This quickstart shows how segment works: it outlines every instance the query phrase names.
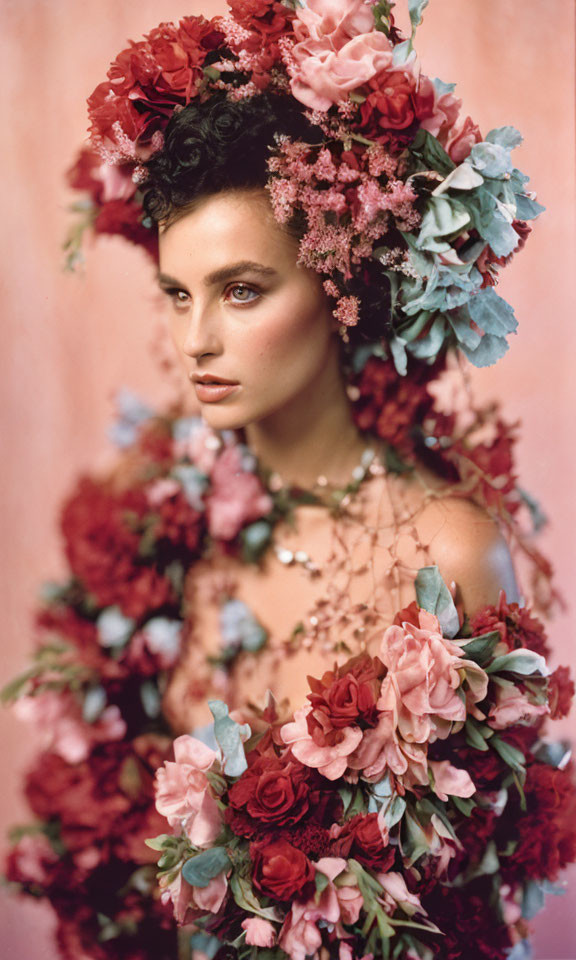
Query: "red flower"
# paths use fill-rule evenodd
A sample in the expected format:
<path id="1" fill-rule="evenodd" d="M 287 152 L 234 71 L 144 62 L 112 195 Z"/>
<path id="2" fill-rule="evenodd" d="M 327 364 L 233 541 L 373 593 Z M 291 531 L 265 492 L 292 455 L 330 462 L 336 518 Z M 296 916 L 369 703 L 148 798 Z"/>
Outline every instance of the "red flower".
<path id="1" fill-rule="evenodd" d="M 349 659 L 344 665 L 324 673 L 321 680 L 308 676 L 311 692 L 307 697 L 312 704 L 313 710 L 309 715 L 309 724 L 321 722 L 322 727 L 340 729 L 363 721 L 366 726 L 375 726 L 377 722 L 376 703 L 380 694 L 380 682 L 387 671 L 379 659 L 363 653 Z M 326 718 L 326 723 L 322 723 L 322 717 Z"/>
<path id="2" fill-rule="evenodd" d="M 495 630 L 499 631 L 502 639 L 511 650 L 522 647 L 528 648 L 546 658 L 550 655 L 550 651 L 544 626 L 540 620 L 533 616 L 528 608 L 520 606 L 516 603 L 506 603 L 505 592 L 501 591 L 498 606 L 488 605 L 478 612 L 471 623 L 472 635 L 476 636 Z"/>
<path id="3" fill-rule="evenodd" d="M 285 763 L 273 755 L 260 755 L 232 786 L 228 792 L 228 797 L 231 807 L 239 811 L 244 811 L 252 818 L 261 823 L 279 825 L 295 824 L 308 812 L 309 804 L 308 769 L 294 761 Z"/>
<path id="4" fill-rule="evenodd" d="M 570 711 L 575 691 L 575 685 L 570 676 L 570 668 L 567 666 L 560 666 L 549 676 L 549 688 L 548 693 L 551 719 L 559 719 L 567 716 Z"/>
<path id="5" fill-rule="evenodd" d="M 314 869 L 312 864 L 302 852 L 284 840 L 273 842 L 262 840 L 250 844 L 250 854 L 253 861 L 253 882 L 260 891 L 281 901 L 289 900 L 294 897 L 305 898 L 309 895 L 314 879 Z"/>
<path id="6" fill-rule="evenodd" d="M 555 881 L 560 871 L 576 860 L 576 787 L 573 763 L 563 770 L 538 762 L 533 762 L 528 768 L 524 787 L 527 809 L 522 812 L 519 800 L 514 794 L 506 810 L 508 827 L 513 823 L 517 831 L 518 845 L 511 855 L 502 862 L 505 876 L 523 880 L 527 877 Z"/>
<path id="7" fill-rule="evenodd" d="M 332 856 L 355 859 L 372 869 L 382 872 L 389 870 L 395 860 L 395 849 L 384 843 L 384 839 L 379 825 L 377 813 L 370 813 L 365 815 L 360 813 L 349 820 L 342 826 L 333 826 L 333 841 L 331 851 Z"/>
<path id="8" fill-rule="evenodd" d="M 458 465 L 464 482 L 470 476 L 476 480 L 481 495 L 487 507 L 496 507 L 513 515 L 520 507 L 522 502 L 516 491 L 516 476 L 514 470 L 513 448 L 516 441 L 512 426 L 498 418 L 495 423 L 496 435 L 490 443 L 480 443 L 470 448 L 458 443 L 454 449 L 455 455 L 459 454 Z"/>
<path id="9" fill-rule="evenodd" d="M 531 231 L 532 227 L 524 221 L 514 220 L 511 225 L 519 236 L 518 244 L 510 254 L 504 257 L 495 255 L 490 246 L 486 246 L 484 250 L 477 259 L 476 265 L 483 277 L 483 287 L 494 286 L 498 281 L 499 268 L 507 265 L 512 259 L 514 255 L 522 250 Z"/>
<path id="10" fill-rule="evenodd" d="M 460 888 L 439 884 L 421 899 L 429 917 L 440 929 L 445 936 L 432 938 L 429 945 L 434 955 L 442 960 L 505 960 L 512 943 L 507 925 L 499 921 L 493 905 L 492 888 L 492 877 L 477 879 Z"/>
<path id="11" fill-rule="evenodd" d="M 146 613 L 177 601 L 173 584 L 157 565 L 179 549 L 185 559 L 192 558 L 198 539 L 197 523 L 199 516 L 186 505 L 180 497 L 164 507 L 166 522 L 161 521 L 160 532 L 171 531 L 167 518 L 181 514 L 184 518 L 177 521 L 177 541 L 170 541 L 170 550 L 162 552 L 162 540 L 154 563 L 141 556 L 141 541 L 146 529 L 146 518 L 153 514 L 142 486 L 114 494 L 108 485 L 83 475 L 75 491 L 64 503 L 61 514 L 61 527 L 66 543 L 66 554 L 73 573 L 102 607 L 118 604 L 125 616 L 137 619 Z"/>

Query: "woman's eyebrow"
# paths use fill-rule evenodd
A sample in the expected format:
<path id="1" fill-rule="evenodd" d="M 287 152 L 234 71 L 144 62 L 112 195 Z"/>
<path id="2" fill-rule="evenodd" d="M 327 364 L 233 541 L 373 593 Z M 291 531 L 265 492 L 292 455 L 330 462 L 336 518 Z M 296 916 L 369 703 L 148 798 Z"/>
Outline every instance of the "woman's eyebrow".
<path id="1" fill-rule="evenodd" d="M 242 272 L 249 272 L 257 274 L 264 277 L 270 277 L 274 276 L 278 273 L 274 268 L 266 266 L 257 262 L 248 260 L 243 260 L 218 269 L 206 275 L 203 282 L 205 286 L 209 286 L 223 282 Z M 157 280 L 160 286 L 175 286 L 181 287 L 186 286 L 176 279 L 159 271 L 157 275 Z"/>

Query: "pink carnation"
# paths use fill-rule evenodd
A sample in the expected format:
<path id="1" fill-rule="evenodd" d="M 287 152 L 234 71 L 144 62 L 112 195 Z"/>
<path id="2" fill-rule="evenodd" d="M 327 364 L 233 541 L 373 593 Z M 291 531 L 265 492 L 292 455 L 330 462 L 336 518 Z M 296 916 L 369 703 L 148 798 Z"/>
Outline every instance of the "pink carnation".
<path id="1" fill-rule="evenodd" d="M 241 922 L 241 926 L 246 934 L 245 940 L 248 945 L 270 948 L 274 946 L 276 942 L 276 930 L 271 922 L 259 917 L 250 917 Z"/>
<path id="2" fill-rule="evenodd" d="M 212 794 L 206 773 L 212 766 L 216 757 L 216 752 L 197 739 L 188 735 L 182 735 L 174 741 L 175 762 L 166 761 L 156 774 L 156 808 L 161 815 L 165 816 L 172 827 L 182 826 L 193 845 L 200 847 L 208 847 L 215 841 L 222 827 L 222 823 L 216 800 Z"/>
<path id="3" fill-rule="evenodd" d="M 211 477 L 211 488 L 206 500 L 206 513 L 209 532 L 215 539 L 231 540 L 237 535 L 245 524 L 255 521 L 270 512 L 273 502 L 256 475 L 243 469 L 241 453 L 237 446 L 231 445 L 225 449 L 215 462 Z"/>

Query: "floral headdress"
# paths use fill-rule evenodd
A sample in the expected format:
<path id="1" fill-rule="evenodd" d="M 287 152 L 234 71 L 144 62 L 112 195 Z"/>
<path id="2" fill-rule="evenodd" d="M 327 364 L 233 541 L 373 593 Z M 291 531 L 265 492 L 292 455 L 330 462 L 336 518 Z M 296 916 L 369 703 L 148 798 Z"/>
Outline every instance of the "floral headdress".
<path id="1" fill-rule="evenodd" d="M 460 120 L 461 101 L 454 96 L 454 86 L 422 74 L 413 49 L 413 36 L 428 0 L 409 0 L 412 37 L 405 39 L 395 25 L 390 0 L 229 0 L 230 14 L 207 19 L 202 16 L 185 17 L 177 24 L 164 23 L 121 52 L 89 99 L 90 141 L 69 173 L 72 186 L 92 193 L 88 220 L 96 233 L 119 233 L 154 253 L 156 237 L 141 205 L 146 174 L 143 164 L 163 145 L 165 129 L 172 115 L 194 100 L 205 101 L 221 90 L 232 100 L 256 97 L 266 90 L 297 100 L 306 118 L 322 132 L 321 142 L 312 144 L 280 134 L 269 154 L 267 186 L 274 215 L 281 224 L 302 213 L 306 229 L 299 246 L 299 262 L 324 276 L 324 289 L 335 301 L 334 316 L 345 325 L 358 324 L 360 301 L 347 284 L 352 278 L 367 279 L 366 262 L 378 263 L 383 287 L 390 290 L 390 316 L 386 318 L 385 355 L 392 357 L 399 373 L 406 374 L 408 354 L 431 364 L 446 346 L 458 346 L 476 367 L 492 364 L 508 350 L 507 336 L 518 327 L 512 308 L 494 291 L 499 269 L 524 245 L 531 220 L 543 210 L 526 188 L 527 177 L 512 165 L 511 152 L 523 139 L 512 126 L 491 130 L 484 138 L 470 117 Z M 71 243 L 71 261 L 78 253 Z"/>

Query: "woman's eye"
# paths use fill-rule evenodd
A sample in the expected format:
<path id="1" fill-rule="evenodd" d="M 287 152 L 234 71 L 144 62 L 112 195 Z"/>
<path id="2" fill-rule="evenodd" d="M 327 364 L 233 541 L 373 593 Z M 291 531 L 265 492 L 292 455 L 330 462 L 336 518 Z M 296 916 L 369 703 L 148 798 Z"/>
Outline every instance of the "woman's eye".
<path id="1" fill-rule="evenodd" d="M 232 302 L 241 303 L 250 303 L 259 296 L 258 292 L 245 284 L 241 283 L 238 283 L 231 286 L 228 292 L 234 292 L 234 296 Z"/>
<path id="2" fill-rule="evenodd" d="M 166 288 L 165 292 L 175 309 L 182 309 L 188 305 L 190 298 L 188 293 L 182 289 L 174 288 Z"/>

